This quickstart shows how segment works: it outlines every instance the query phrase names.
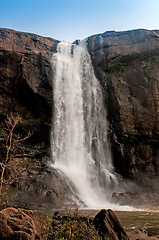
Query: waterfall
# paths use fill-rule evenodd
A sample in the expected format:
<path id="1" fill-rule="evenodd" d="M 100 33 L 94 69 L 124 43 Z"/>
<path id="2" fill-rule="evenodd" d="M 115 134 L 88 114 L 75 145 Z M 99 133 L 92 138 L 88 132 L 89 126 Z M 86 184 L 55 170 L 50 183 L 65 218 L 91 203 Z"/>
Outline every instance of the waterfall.
<path id="1" fill-rule="evenodd" d="M 52 58 L 53 74 L 53 100 L 54 104 L 53 111 L 52 132 L 51 136 L 53 163 L 53 167 L 63 172 L 72 182 L 75 187 L 80 198 L 87 206 L 92 208 L 107 207 L 111 206 L 110 199 L 113 189 L 117 182 L 115 177 L 108 137 L 108 125 L 106 111 L 104 104 L 103 96 L 100 84 L 95 76 L 90 57 L 85 42 L 81 41 L 78 45 L 65 42 L 60 42 L 57 47 L 57 53 L 54 54 Z"/>

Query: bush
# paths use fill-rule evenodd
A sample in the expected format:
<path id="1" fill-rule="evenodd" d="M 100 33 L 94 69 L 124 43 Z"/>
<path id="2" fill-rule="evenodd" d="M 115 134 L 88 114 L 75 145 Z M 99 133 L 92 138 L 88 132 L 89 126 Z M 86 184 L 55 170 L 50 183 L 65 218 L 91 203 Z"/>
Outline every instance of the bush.
<path id="1" fill-rule="evenodd" d="M 93 220 L 90 219 L 86 217 L 83 217 L 79 215 L 79 212 L 75 212 L 73 215 L 69 214 L 66 216 L 54 216 L 51 220 L 51 222 L 49 230 L 46 237 L 47 240 L 59 239 L 66 239 L 70 240 L 74 239 L 89 240 L 87 239 L 95 240 L 99 240 L 103 239 L 98 235 L 98 233 L 93 224 Z"/>

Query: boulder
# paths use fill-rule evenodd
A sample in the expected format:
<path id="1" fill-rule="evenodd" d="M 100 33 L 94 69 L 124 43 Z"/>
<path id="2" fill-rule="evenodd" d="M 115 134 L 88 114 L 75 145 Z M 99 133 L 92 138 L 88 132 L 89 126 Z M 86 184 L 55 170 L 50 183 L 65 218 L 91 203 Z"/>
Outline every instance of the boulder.
<path id="1" fill-rule="evenodd" d="M 42 212 L 38 211 L 32 211 L 20 209 L 11 208 L 7 208 L 0 211 L 0 234 L 1 240 L 12 240 L 10 239 L 19 240 L 34 240 L 43 239 L 42 236 L 42 226 L 43 226 L 46 219 L 46 214 Z"/>
<path id="2" fill-rule="evenodd" d="M 108 240 L 128 240 L 130 239 L 125 231 L 121 225 L 117 217 L 114 212 L 110 209 L 107 210 L 103 209 L 95 216 L 94 221 L 95 228 L 98 230 L 99 234 L 102 238 L 103 239 Z"/>
<path id="3" fill-rule="evenodd" d="M 136 229 L 134 230 L 128 231 L 128 234 L 131 240 L 155 240 L 159 239 L 159 236 L 158 235 L 154 236 L 148 236 L 148 232 L 144 229 L 139 229 L 141 230 Z"/>

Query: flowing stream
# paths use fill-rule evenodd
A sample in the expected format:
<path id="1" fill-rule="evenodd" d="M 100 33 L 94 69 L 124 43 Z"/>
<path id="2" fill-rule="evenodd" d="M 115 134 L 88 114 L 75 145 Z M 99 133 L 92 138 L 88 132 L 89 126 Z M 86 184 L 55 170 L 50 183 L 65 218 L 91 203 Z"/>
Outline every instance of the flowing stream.
<path id="1" fill-rule="evenodd" d="M 101 87 L 94 73 L 90 57 L 84 41 L 81 41 L 78 45 L 65 42 L 60 42 L 57 47 L 57 53 L 53 54 L 52 63 L 54 75 L 53 80 L 53 100 L 54 104 L 53 111 L 53 118 L 51 139 L 52 143 L 53 167 L 63 172 L 71 181 L 75 187 L 79 197 L 89 208 L 111 207 L 110 201 L 112 192 L 117 182 L 114 171 L 108 137 L 108 125 L 106 112 Z"/>

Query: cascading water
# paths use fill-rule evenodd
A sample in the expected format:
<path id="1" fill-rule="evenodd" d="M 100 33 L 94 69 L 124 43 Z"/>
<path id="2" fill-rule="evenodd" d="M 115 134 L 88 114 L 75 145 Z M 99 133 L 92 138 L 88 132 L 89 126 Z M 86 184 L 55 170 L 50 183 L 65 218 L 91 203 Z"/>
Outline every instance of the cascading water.
<path id="1" fill-rule="evenodd" d="M 90 57 L 84 40 L 77 45 L 65 42 L 60 42 L 57 47 L 57 53 L 53 54 L 52 63 L 54 72 L 53 85 L 54 106 L 53 111 L 53 122 L 51 138 L 52 143 L 53 167 L 62 171 L 73 183 L 77 190 L 79 197 L 88 207 L 97 208 L 110 206 L 109 201 L 113 186 L 116 185 L 116 178 L 113 172 L 113 168 L 107 133 L 108 131 L 108 124 L 106 118 L 106 111 L 104 106 L 101 87 L 95 76 Z"/>

